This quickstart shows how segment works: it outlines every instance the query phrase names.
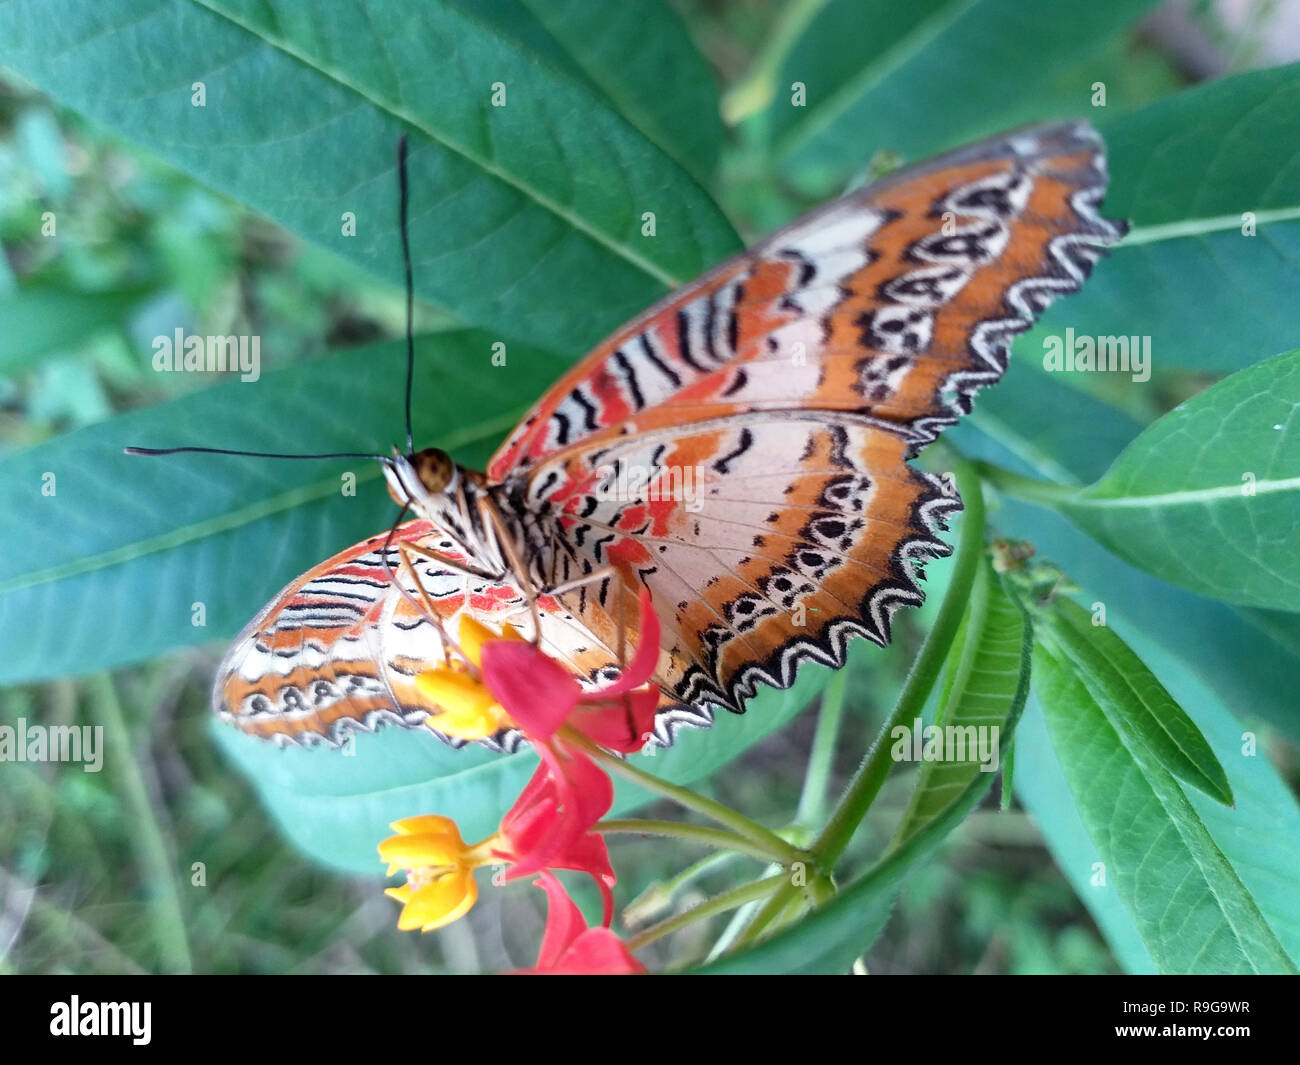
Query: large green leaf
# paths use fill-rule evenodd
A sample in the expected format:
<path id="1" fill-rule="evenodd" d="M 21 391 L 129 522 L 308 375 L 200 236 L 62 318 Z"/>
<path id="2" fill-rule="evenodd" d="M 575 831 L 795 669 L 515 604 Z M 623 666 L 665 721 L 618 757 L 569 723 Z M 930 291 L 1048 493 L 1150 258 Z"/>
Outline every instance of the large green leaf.
<path id="1" fill-rule="evenodd" d="M 1192 398 L 1150 426 L 1124 451 L 1101 480 L 1058 505 L 1074 521 L 1119 556 L 1164 579 L 1203 594 L 1244 605 L 1300 611 L 1300 555 L 1295 546 L 1300 517 L 1300 354 L 1297 350 L 1235 374 Z"/>
<path id="2" fill-rule="evenodd" d="M 1042 555 L 1056 563 L 1089 594 L 1088 602 L 1104 601 L 1110 622 L 1132 633 L 1146 633 L 1180 661 L 1183 669 L 1202 678 L 1229 705 L 1250 708 L 1300 742 L 1300 708 L 1291 691 L 1290 678 L 1300 673 L 1300 639 L 1277 620 L 1294 616 L 1242 609 L 1174 587 L 1116 558 L 1053 509 L 996 496 L 990 519 L 1001 535 L 1030 540 Z M 1080 485 L 1097 479 L 1140 430 L 1139 424 L 1113 407 L 1028 367 L 1014 365 L 998 387 L 981 394 L 973 416 L 948 434 L 964 452 L 1027 475 Z"/>
<path id="3" fill-rule="evenodd" d="M 1017 798 L 1031 815 L 1056 864 L 1090 912 L 1119 963 L 1130 973 L 1154 973 L 1158 971 L 1135 923 L 1111 880 L 1099 881 L 1094 877 L 1094 865 L 1101 857 L 1089 835 L 1048 734 L 1040 705 L 1031 692 L 1024 715 L 1016 731 L 1014 789 Z"/>
<path id="4" fill-rule="evenodd" d="M 1172 776 L 1141 745 L 1127 746 L 1075 672 L 1038 644 L 1034 656 L 1035 689 L 1044 709 L 1051 737 L 1085 823 L 1105 865 L 1104 875 L 1115 883 L 1160 971 L 1172 973 L 1204 973 L 1295 972 L 1294 966 L 1250 892 Z"/>
<path id="5" fill-rule="evenodd" d="M 666 0 L 628 0 L 602 6 L 596 18 L 588 0 L 456 0 L 456 4 L 514 37 L 538 55 L 585 80 L 615 106 L 620 114 L 697 178 L 708 179 L 716 166 L 724 138 L 716 87 L 706 63 L 694 47 L 687 27 Z"/>
<path id="6" fill-rule="evenodd" d="M 719 210 L 689 175 L 620 115 L 612 102 L 511 35 L 447 2 L 428 2 L 413 11 L 399 0 L 308 7 L 264 0 L 110 0 L 95 4 L 17 0 L 0 7 L 0 60 L 70 106 L 300 234 L 393 281 L 402 275 L 396 228 L 395 147 L 400 134 L 409 135 L 416 290 L 464 319 L 564 351 L 579 351 L 645 305 L 737 248 L 737 237 Z M 656 215 L 655 236 L 642 235 L 645 212 Z M 193 85 L 202 82 L 206 106 L 193 106 Z M 356 236 L 345 235 L 343 216 L 356 217 Z M 504 85 L 505 106 L 492 106 L 496 84 Z"/>
<path id="7" fill-rule="evenodd" d="M 0 627 L 6 635 L 0 682 L 37 679 L 143 660 L 179 645 L 232 636 L 285 583 L 322 559 L 389 525 L 396 515 L 375 462 L 360 460 L 298 462 L 206 455 L 141 458 L 122 455 L 123 446 L 203 445 L 275 452 L 387 451 L 401 436 L 404 344 L 383 344 L 265 374 L 250 384 L 237 379 L 61 437 L 1 460 L 0 503 Z M 470 330 L 422 338 L 417 351 L 415 434 L 417 442 L 442 446 L 467 463 L 480 465 L 522 412 L 518 396 L 536 394 L 564 365 L 548 353 L 511 343 L 504 368 L 492 366 L 492 337 Z M 194 603 L 205 605 L 205 626 L 192 625 Z M 356 494 L 345 494 L 344 473 L 356 474 Z"/>
<path id="8" fill-rule="evenodd" d="M 1300 63 L 1247 73 L 1199 86 L 1128 114 L 1112 118 L 1109 110 L 1094 114 L 1108 147 L 1112 177 L 1104 212 L 1133 222 L 1132 231 L 1077 296 L 1050 307 L 1039 326 L 1016 343 L 1017 351 L 1041 363 L 1045 338 L 1070 328 L 1095 336 L 1149 336 L 1151 369 L 1178 368 L 1227 372 L 1245 367 L 1264 355 L 1295 346 L 1295 294 L 1300 288 Z"/>
<path id="9" fill-rule="evenodd" d="M 964 637 L 953 680 L 934 726 L 962 730 L 964 735 L 995 734 L 998 740 L 997 759 L 988 765 L 981 763 L 977 749 L 967 746 L 967 758 L 958 762 L 949 748 L 948 760 L 923 762 L 915 791 L 895 836 L 901 842 L 918 832 L 964 793 L 966 786 L 978 776 L 995 774 L 1013 739 L 1005 724 L 1019 716 L 1028 692 L 1032 636 L 1028 618 L 1006 594 L 989 561 L 984 560 L 976 577 L 969 603 Z"/>
<path id="10" fill-rule="evenodd" d="M 886 148 L 912 159 L 1025 121 L 1088 110 L 1093 77 L 1083 76 L 1087 58 L 1107 48 L 1111 36 L 1137 19 L 1151 0 L 1115 0 L 1057 5 L 1048 17 L 1030 14 L 1018 0 L 931 0 L 906 5 L 880 0 L 834 0 L 815 18 L 782 67 L 772 108 L 776 153 L 784 169 L 823 195 L 865 164 L 875 151 Z M 806 106 L 792 106 L 792 83 L 801 81 L 807 88 Z M 1078 74 L 1069 84 L 1057 81 L 1063 67 Z"/>

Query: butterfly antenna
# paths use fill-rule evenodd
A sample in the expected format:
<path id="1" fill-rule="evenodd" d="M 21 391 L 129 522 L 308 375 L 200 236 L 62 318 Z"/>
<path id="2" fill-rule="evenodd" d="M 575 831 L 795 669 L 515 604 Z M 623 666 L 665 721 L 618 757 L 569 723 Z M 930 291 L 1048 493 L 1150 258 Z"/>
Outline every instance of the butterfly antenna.
<path id="1" fill-rule="evenodd" d="M 407 358 L 405 393 L 406 454 L 413 454 L 412 412 L 412 389 L 414 362 L 413 329 L 413 281 L 408 226 L 407 138 L 404 133 L 399 140 L 398 153 L 399 187 L 399 222 L 403 259 L 406 300 L 406 336 Z"/>
<path id="2" fill-rule="evenodd" d="M 302 454 L 274 453 L 205 447 L 191 447 L 151 448 L 128 446 L 123 448 L 125 454 L 136 456 L 159 456 L 183 453 L 200 453 L 265 458 L 288 459 L 330 459 L 353 458 L 376 460 L 385 463 L 393 461 L 389 456 L 375 453 L 334 453 Z"/>

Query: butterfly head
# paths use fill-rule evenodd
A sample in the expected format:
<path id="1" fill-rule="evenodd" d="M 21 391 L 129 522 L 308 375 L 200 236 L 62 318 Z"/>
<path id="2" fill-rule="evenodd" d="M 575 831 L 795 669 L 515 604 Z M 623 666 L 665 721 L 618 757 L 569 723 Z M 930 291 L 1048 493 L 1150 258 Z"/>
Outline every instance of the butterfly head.
<path id="1" fill-rule="evenodd" d="M 418 504 L 432 497 L 454 489 L 458 471 L 456 465 L 444 451 L 433 447 L 406 455 L 397 452 L 392 459 L 384 462 L 384 470 L 390 495 L 400 505 L 411 503 Z"/>

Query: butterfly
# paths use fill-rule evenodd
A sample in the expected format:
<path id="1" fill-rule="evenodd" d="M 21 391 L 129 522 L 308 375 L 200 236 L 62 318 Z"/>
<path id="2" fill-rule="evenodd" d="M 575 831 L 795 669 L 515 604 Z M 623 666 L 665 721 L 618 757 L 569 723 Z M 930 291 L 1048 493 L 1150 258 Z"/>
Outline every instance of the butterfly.
<path id="1" fill-rule="evenodd" d="M 1054 298 L 1079 290 L 1095 262 L 1128 228 L 1098 214 L 1107 181 L 1104 145 L 1089 124 L 1078 120 L 1016 130 L 906 168 L 810 213 L 646 310 L 601 343 L 542 396 L 481 472 L 460 467 L 435 448 L 383 459 L 389 492 L 416 517 L 341 552 L 290 583 L 239 634 L 218 669 L 212 700 L 222 721 L 278 744 L 342 744 L 351 733 L 390 724 L 423 729 L 433 707 L 414 679 L 447 655 L 447 636 L 465 613 L 492 627 L 518 624 L 587 686 L 616 678 L 624 647 L 638 640 L 633 605 L 647 588 L 662 634 L 655 680 L 662 692 L 655 742 L 667 744 L 681 725 L 709 725 L 717 708 L 740 712 L 760 684 L 788 688 L 803 661 L 841 667 L 852 637 L 888 644 L 893 611 L 922 602 L 921 566 L 951 550 L 937 535 L 961 503 L 948 479 L 908 464 L 918 451 L 970 409 L 974 395 L 1005 372 L 1011 343 Z"/>

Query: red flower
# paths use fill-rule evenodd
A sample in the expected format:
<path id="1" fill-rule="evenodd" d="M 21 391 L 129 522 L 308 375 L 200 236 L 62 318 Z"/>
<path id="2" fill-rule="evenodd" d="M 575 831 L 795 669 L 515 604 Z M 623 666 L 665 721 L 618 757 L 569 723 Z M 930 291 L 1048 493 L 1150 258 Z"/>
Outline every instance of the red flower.
<path id="1" fill-rule="evenodd" d="M 565 741 L 562 728 L 569 727 L 597 745 L 626 754 L 639 750 L 652 733 L 661 693 L 651 680 L 658 662 L 660 631 L 648 591 L 641 590 L 638 647 L 631 662 L 612 685 L 586 692 L 568 670 L 508 626 L 500 637 L 468 616 L 461 619 L 460 642 L 469 665 L 457 662 L 420 674 L 416 684 L 440 709 L 428 719 L 434 727 L 466 739 L 482 738 L 507 727 L 517 727 L 536 749 L 542 763 L 503 820 L 497 838 L 483 841 L 493 857 L 511 863 L 504 877 L 509 881 L 555 867 L 585 872 L 595 878 L 604 902 L 604 925 L 612 921 L 612 887 L 616 881 L 603 838 L 590 830 L 613 805 L 613 786 L 608 776 L 586 752 Z"/>
<path id="2" fill-rule="evenodd" d="M 597 882 L 604 905 L 604 922 L 607 926 L 612 918 L 612 887 L 616 881 L 603 837 L 589 830 L 612 806 L 613 788 L 610 779 L 590 758 L 579 752 L 556 751 L 551 745 L 536 745 L 543 762 L 501 823 L 501 835 L 510 847 L 499 855 L 512 863 L 504 878 L 509 881 L 549 868 L 565 868 L 589 873 Z"/>
<path id="3" fill-rule="evenodd" d="M 648 970 L 628 952 L 624 943 L 606 927 L 589 928 L 579 909 L 553 874 L 544 871 L 534 883 L 547 891 L 549 913 L 536 967 L 518 972 L 522 974 L 581 975 L 615 975 L 642 974 Z"/>
<path id="4" fill-rule="evenodd" d="M 638 751 L 652 732 L 659 699 L 658 687 L 649 684 L 659 658 L 660 628 L 647 589 L 640 594 L 640 620 L 637 652 L 614 684 L 585 693 L 571 673 L 531 643 L 497 639 L 482 646 L 482 671 L 485 684 L 529 740 L 535 744 L 549 743 L 561 725 L 568 724 L 600 745 L 626 754 Z"/>
<path id="5" fill-rule="evenodd" d="M 645 590 L 640 597 L 641 619 L 638 651 L 617 682 L 592 692 L 585 692 L 571 674 L 532 644 L 504 640 L 487 642 L 482 649 L 483 682 L 536 749 L 542 762 L 527 787 L 502 821 L 502 835 L 509 841 L 512 864 L 507 880 L 531 875 L 545 868 L 568 868 L 589 872 L 600 886 L 605 904 L 605 924 L 611 919 L 613 874 L 603 840 L 589 830 L 612 806 L 613 788 L 608 776 L 587 754 L 565 743 L 557 733 L 567 724 L 598 744 L 626 753 L 638 750 L 652 731 L 659 698 L 658 687 L 646 686 L 659 660 L 659 625 Z"/>

